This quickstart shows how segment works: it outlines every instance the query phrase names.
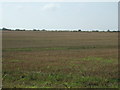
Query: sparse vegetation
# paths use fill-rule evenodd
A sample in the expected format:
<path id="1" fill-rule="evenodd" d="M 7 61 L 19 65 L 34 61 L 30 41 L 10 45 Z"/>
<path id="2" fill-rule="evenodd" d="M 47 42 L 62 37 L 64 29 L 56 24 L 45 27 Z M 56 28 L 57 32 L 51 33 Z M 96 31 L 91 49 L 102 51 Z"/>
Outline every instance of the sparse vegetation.
<path id="1" fill-rule="evenodd" d="M 41 32 L 27 31 L 23 32 L 15 31 L 8 32 L 10 31 L 3 31 L 3 54 L 2 58 L 3 58 L 2 64 L 3 68 L 2 72 L 3 80 L 3 87 L 6 88 L 118 88 L 118 84 L 119 80 L 118 75 L 118 32 L 108 33 L 110 32 L 82 32 L 84 31 L 77 32 L 79 31 L 73 32 Z"/>

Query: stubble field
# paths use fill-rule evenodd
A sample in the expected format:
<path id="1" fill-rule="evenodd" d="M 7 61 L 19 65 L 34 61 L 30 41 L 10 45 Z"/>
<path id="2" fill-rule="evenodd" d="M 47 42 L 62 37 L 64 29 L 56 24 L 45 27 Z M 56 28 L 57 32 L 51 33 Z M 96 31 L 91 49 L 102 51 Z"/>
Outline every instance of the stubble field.
<path id="1" fill-rule="evenodd" d="M 2 55 L 2 65 L 3 75 L 2 73 L 3 81 L 3 88 L 15 88 L 13 87 L 20 88 L 117 88 L 118 86 L 118 33 L 116 32 L 50 32 L 30 31 L 3 31 L 2 36 L 3 36 L 2 40 L 2 48 L 3 46 Z"/>

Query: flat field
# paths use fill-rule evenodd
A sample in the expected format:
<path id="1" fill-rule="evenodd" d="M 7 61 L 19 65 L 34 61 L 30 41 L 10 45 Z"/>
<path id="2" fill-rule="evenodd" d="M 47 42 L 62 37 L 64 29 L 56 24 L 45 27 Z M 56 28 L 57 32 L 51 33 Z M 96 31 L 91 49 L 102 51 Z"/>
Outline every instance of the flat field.
<path id="1" fill-rule="evenodd" d="M 116 32 L 51 32 L 29 31 L 3 31 L 2 35 L 3 39 L 2 37 L 3 42 L 2 43 L 3 47 L 2 54 L 2 69 L 3 75 L 2 73 L 3 81 L 3 88 L 58 88 L 117 88 L 118 86 L 118 33 Z"/>

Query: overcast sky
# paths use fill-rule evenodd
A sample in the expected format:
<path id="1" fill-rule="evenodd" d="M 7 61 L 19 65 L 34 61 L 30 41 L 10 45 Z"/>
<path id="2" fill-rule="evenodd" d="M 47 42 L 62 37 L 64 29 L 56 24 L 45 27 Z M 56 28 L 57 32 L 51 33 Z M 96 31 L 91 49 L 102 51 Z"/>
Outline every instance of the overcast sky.
<path id="1" fill-rule="evenodd" d="M 3 27 L 15 29 L 17 28 L 24 29 L 39 29 L 60 30 L 79 30 L 77 29 L 86 30 L 109 30 L 107 29 L 114 30 L 118 30 L 118 3 L 116 2 L 55 2 L 32 2 L 5 2 L 7 3 L 2 3 L 2 7 L 1 5 L 2 11 L 2 17 L 0 21 L 2 21 L 1 28 Z"/>

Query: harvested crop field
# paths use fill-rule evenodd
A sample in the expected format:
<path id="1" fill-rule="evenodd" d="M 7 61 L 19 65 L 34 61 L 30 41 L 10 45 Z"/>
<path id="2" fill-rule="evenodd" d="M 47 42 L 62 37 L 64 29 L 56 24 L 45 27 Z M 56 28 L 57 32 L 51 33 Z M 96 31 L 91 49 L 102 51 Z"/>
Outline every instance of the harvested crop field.
<path id="1" fill-rule="evenodd" d="M 118 37 L 118 33 L 116 32 L 53 32 L 31 31 L 3 31 L 2 36 L 3 36 L 2 40 L 3 40 L 2 44 L 3 48 L 2 53 L 2 66 L 3 74 L 2 72 L 3 82 L 3 88 L 58 88 L 118 88 Z"/>

